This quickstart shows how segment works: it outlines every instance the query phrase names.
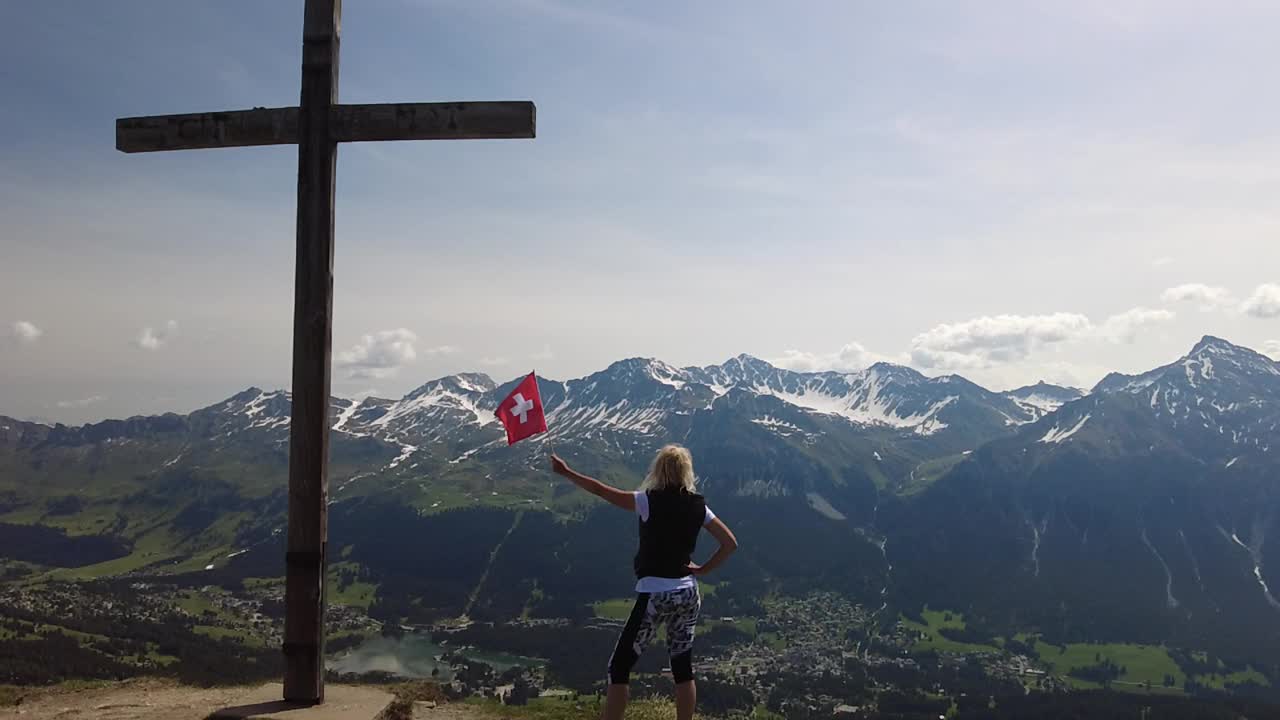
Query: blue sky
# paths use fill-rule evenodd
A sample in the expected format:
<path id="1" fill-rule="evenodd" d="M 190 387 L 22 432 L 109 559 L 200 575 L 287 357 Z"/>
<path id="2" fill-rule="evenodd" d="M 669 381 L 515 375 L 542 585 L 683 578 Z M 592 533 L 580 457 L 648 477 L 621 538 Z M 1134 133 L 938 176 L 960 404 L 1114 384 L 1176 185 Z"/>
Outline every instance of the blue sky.
<path id="1" fill-rule="evenodd" d="M 576 377 L 626 356 L 654 356 L 679 365 L 719 362 L 742 351 L 801 369 L 852 369 L 883 358 L 934 374 L 957 372 L 999 389 L 1044 378 L 1088 386 L 1108 370 L 1137 371 L 1174 359 L 1206 332 L 1277 352 L 1280 338 L 1280 104 L 1265 82 L 1280 56 L 1271 32 L 1280 16 L 1273 3 L 1091 2 L 578 3 L 567 0 L 348 0 L 344 9 L 340 96 L 346 102 L 530 99 L 538 104 L 537 140 L 343 145 L 339 154 L 334 393 L 396 396 L 441 373 L 480 369 L 505 380 L 535 366 L 547 376 Z M 198 407 L 251 384 L 282 388 L 289 376 L 296 151 L 282 146 L 126 156 L 112 147 L 115 117 L 296 104 L 302 2 L 229 0 L 213 3 L 43 1 L 0 3 L 0 24 L 11 32 L 0 50 L 0 218 L 0 414 L 74 421 Z"/>

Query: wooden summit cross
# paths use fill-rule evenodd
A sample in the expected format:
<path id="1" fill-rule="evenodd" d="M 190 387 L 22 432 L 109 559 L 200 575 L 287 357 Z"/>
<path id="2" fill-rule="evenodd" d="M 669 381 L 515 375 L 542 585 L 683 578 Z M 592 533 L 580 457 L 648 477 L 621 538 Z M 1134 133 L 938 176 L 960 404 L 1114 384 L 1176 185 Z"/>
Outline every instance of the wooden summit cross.
<path id="1" fill-rule="evenodd" d="M 294 107 L 117 119 L 116 148 L 125 153 L 297 143 L 299 153 L 296 235 L 296 261 L 287 543 L 284 700 L 302 703 L 321 703 L 324 698 L 324 632 L 332 308 L 332 282 L 336 143 L 397 140 L 535 138 L 535 108 L 532 102 L 424 103 L 337 105 L 341 0 L 306 0 L 304 16 L 300 106 Z"/>

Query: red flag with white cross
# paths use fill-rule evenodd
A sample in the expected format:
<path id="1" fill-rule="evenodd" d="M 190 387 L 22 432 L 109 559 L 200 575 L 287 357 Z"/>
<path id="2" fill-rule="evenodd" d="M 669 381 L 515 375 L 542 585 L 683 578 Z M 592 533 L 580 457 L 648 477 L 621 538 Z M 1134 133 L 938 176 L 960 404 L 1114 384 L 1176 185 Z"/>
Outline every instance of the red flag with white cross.
<path id="1" fill-rule="evenodd" d="M 547 424 L 535 374 L 530 372 L 498 406 L 495 413 L 505 428 L 509 446 L 538 433 L 547 432 Z"/>

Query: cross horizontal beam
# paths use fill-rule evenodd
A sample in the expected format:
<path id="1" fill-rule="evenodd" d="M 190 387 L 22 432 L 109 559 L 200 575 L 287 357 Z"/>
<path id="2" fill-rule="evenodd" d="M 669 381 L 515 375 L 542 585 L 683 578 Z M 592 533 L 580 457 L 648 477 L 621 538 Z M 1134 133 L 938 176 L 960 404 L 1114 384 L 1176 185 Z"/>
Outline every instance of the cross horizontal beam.
<path id="1" fill-rule="evenodd" d="M 536 134 L 536 107 L 530 101 L 500 101 L 496 102 L 416 103 L 333 105 L 330 110 L 330 134 L 332 142 L 350 142 L 406 140 L 534 138 Z M 116 120 L 116 149 L 126 153 L 286 144 L 298 143 L 298 106 L 219 112 L 125 118 Z"/>

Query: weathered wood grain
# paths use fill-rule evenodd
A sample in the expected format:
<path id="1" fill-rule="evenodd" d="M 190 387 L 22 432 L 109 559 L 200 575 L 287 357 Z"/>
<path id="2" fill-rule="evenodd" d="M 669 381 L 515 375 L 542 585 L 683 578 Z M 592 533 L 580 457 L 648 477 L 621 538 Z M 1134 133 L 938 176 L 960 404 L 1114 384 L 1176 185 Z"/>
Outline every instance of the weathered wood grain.
<path id="1" fill-rule="evenodd" d="M 536 111 L 534 103 L 526 101 L 497 101 L 491 102 L 423 103 L 404 103 L 340 105 L 333 108 L 332 137 L 338 142 L 457 139 L 501 139 L 534 138 L 536 133 Z"/>
<path id="2" fill-rule="evenodd" d="M 116 149 L 127 153 L 283 144 L 296 144 L 298 140 L 298 107 L 284 107 L 218 112 L 124 118 L 116 120 Z"/>
<path id="3" fill-rule="evenodd" d="M 428 103 L 403 103 L 336 105 L 330 109 L 329 130 L 333 142 L 353 142 L 407 140 L 495 139 L 533 138 L 536 134 L 536 107 L 530 101 L 496 101 L 492 102 Z M 128 153 L 288 144 L 299 142 L 297 106 L 231 111 L 127 118 L 117 119 L 116 148 Z"/>
<path id="4" fill-rule="evenodd" d="M 333 279 L 336 147 L 330 132 L 331 109 L 338 99 L 341 0 L 305 0 L 301 91 L 298 118 L 298 183 L 294 320 L 285 605 L 285 648 L 284 700 L 319 704 L 324 698 L 324 635 L 327 535 L 328 477 Z"/>

